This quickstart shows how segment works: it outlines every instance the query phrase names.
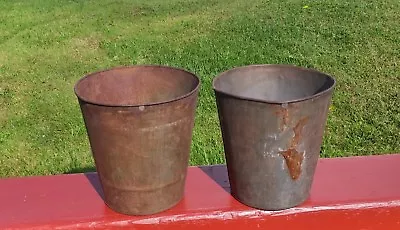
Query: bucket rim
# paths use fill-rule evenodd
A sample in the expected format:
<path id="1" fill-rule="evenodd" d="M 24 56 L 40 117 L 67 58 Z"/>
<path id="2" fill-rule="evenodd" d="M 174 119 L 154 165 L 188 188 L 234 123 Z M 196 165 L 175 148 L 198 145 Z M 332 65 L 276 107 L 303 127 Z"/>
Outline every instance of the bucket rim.
<path id="1" fill-rule="evenodd" d="M 212 86 L 215 92 L 236 98 L 249 101 L 261 102 L 265 103 L 274 104 L 286 104 L 299 102 L 307 100 L 321 96 L 330 92 L 335 88 L 336 82 L 335 78 L 327 74 L 312 68 L 307 68 L 294 65 L 286 64 L 254 64 L 252 65 L 246 65 L 234 67 L 220 73 L 213 79 Z M 328 78 L 333 82 L 331 86 L 327 89 L 315 94 L 309 96 L 303 97 L 297 99 L 277 101 L 275 100 L 269 100 L 253 98 L 234 94 L 221 90 L 216 87 L 216 81 L 226 74 L 242 69 L 255 68 L 253 67 L 257 67 L 270 68 L 277 67 L 289 69 L 293 69 L 299 71 L 305 71 L 317 74 L 324 76 Z"/>
<path id="2" fill-rule="evenodd" d="M 165 104 L 181 100 L 188 97 L 197 92 L 200 87 L 201 82 L 198 76 L 191 72 L 182 68 L 175 67 L 164 65 L 160 65 L 145 64 L 141 65 L 135 65 L 119 66 L 108 68 L 101 70 L 89 73 L 78 79 L 74 86 L 74 92 L 78 99 L 86 103 L 95 105 L 99 106 L 110 107 L 130 107 L 151 106 Z M 146 67 L 156 68 L 174 70 L 183 72 L 194 78 L 196 82 L 196 86 L 191 90 L 187 93 L 183 94 L 180 96 L 172 99 L 161 101 L 161 100 L 156 102 L 148 103 L 126 104 L 118 104 L 104 103 L 98 102 L 82 97 L 78 92 L 78 85 L 84 80 L 97 74 L 111 71 L 121 69 L 144 68 L 148 68 Z"/>

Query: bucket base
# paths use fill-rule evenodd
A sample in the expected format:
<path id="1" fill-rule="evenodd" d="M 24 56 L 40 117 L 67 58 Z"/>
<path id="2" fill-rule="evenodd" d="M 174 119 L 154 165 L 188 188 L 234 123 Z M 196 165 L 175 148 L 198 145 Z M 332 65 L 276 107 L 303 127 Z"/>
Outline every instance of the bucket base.
<path id="1" fill-rule="evenodd" d="M 104 189 L 107 191 L 105 194 L 104 200 L 108 207 L 117 212 L 128 215 L 148 215 L 158 213 L 166 210 L 171 208 L 181 201 L 184 194 L 185 178 L 184 178 L 176 183 L 174 183 L 160 188 L 149 190 L 136 190 L 136 191 L 124 189 L 118 189 L 105 185 Z"/>
<path id="2" fill-rule="evenodd" d="M 279 211 L 287 209 L 293 208 L 302 204 L 309 198 L 307 197 L 296 202 L 291 202 L 293 203 L 285 205 L 279 204 L 271 204 L 267 205 L 263 204 L 255 204 L 251 202 L 241 200 L 236 196 L 233 193 L 232 195 L 236 200 L 245 205 L 249 207 L 261 210 L 268 211 Z"/>
<path id="3" fill-rule="evenodd" d="M 108 207 L 114 211 L 121 214 L 135 216 L 142 216 L 155 214 L 166 211 L 174 207 L 179 203 L 181 202 L 183 198 L 182 198 L 177 201 L 173 203 L 168 206 L 163 207 L 158 209 L 154 209 L 150 211 L 144 212 L 133 212 L 129 210 L 120 210 L 116 207 L 114 207 L 106 202 L 105 203 L 107 206 Z"/>

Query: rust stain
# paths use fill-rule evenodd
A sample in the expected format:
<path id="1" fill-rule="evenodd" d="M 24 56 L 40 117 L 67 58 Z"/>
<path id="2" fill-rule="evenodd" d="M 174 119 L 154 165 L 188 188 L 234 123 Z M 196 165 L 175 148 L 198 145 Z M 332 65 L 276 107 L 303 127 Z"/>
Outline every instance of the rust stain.
<path id="1" fill-rule="evenodd" d="M 294 180 L 298 179 L 301 173 L 301 166 L 303 159 L 303 155 L 302 151 L 300 154 L 296 149 L 292 148 L 287 149 L 289 150 L 283 151 L 281 153 L 285 160 L 291 177 Z"/>
<path id="2" fill-rule="evenodd" d="M 276 115 L 279 116 L 281 116 L 282 120 L 280 124 L 280 131 L 283 131 L 287 125 L 289 120 L 289 116 L 288 109 L 286 108 L 282 108 L 281 106 L 277 112 L 276 110 Z"/>
<path id="3" fill-rule="evenodd" d="M 280 152 L 280 153 L 284 158 L 286 162 L 290 175 L 293 180 L 295 180 L 299 178 L 301 173 L 301 166 L 303 159 L 303 152 L 299 152 L 295 149 L 299 143 L 301 139 L 301 132 L 303 128 L 306 124 L 308 120 L 308 117 L 307 117 L 300 120 L 293 129 L 294 132 L 294 136 L 291 142 L 289 149 Z"/>
<path id="4" fill-rule="evenodd" d="M 304 117 L 306 118 L 302 118 L 293 129 L 294 133 L 294 136 L 291 143 L 291 148 L 295 148 L 298 144 L 301 138 L 301 132 L 303 128 L 306 124 L 308 120 L 308 117 Z"/>

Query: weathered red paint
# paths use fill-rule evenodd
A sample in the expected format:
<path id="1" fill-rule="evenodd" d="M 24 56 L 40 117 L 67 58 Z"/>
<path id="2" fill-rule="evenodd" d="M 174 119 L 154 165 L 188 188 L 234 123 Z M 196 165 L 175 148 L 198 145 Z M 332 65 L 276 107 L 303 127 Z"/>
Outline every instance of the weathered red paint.
<path id="1" fill-rule="evenodd" d="M 400 180 L 396 179 L 400 172 L 400 155 L 390 155 L 328 159 L 320 159 L 318 166 L 310 198 L 306 203 L 298 207 L 281 211 L 260 211 L 243 205 L 230 196 L 225 166 L 201 167 L 189 168 L 184 200 L 175 207 L 165 212 L 155 215 L 135 217 L 118 214 L 110 210 L 103 202 L 96 174 L 80 174 L 38 177 L 0 179 L 0 229 L 122 229 L 233 229 L 250 229 L 254 228 L 287 229 L 400 229 Z"/>

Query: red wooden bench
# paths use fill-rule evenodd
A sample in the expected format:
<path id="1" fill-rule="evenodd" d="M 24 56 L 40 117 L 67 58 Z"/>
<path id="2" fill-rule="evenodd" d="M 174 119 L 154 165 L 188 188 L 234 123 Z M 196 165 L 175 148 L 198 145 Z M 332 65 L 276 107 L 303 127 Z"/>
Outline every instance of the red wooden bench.
<path id="1" fill-rule="evenodd" d="M 189 167 L 185 197 L 176 207 L 157 215 L 133 217 L 115 213 L 104 204 L 99 182 L 96 173 L 0 179 L 0 229 L 205 229 L 209 230 L 216 229 L 350 229 L 400 229 L 400 177 L 400 154 L 375 156 L 325 159 L 319 161 L 310 197 L 307 202 L 298 207 L 281 211 L 262 211 L 247 207 L 236 201 L 229 193 L 229 185 L 225 166 Z"/>

